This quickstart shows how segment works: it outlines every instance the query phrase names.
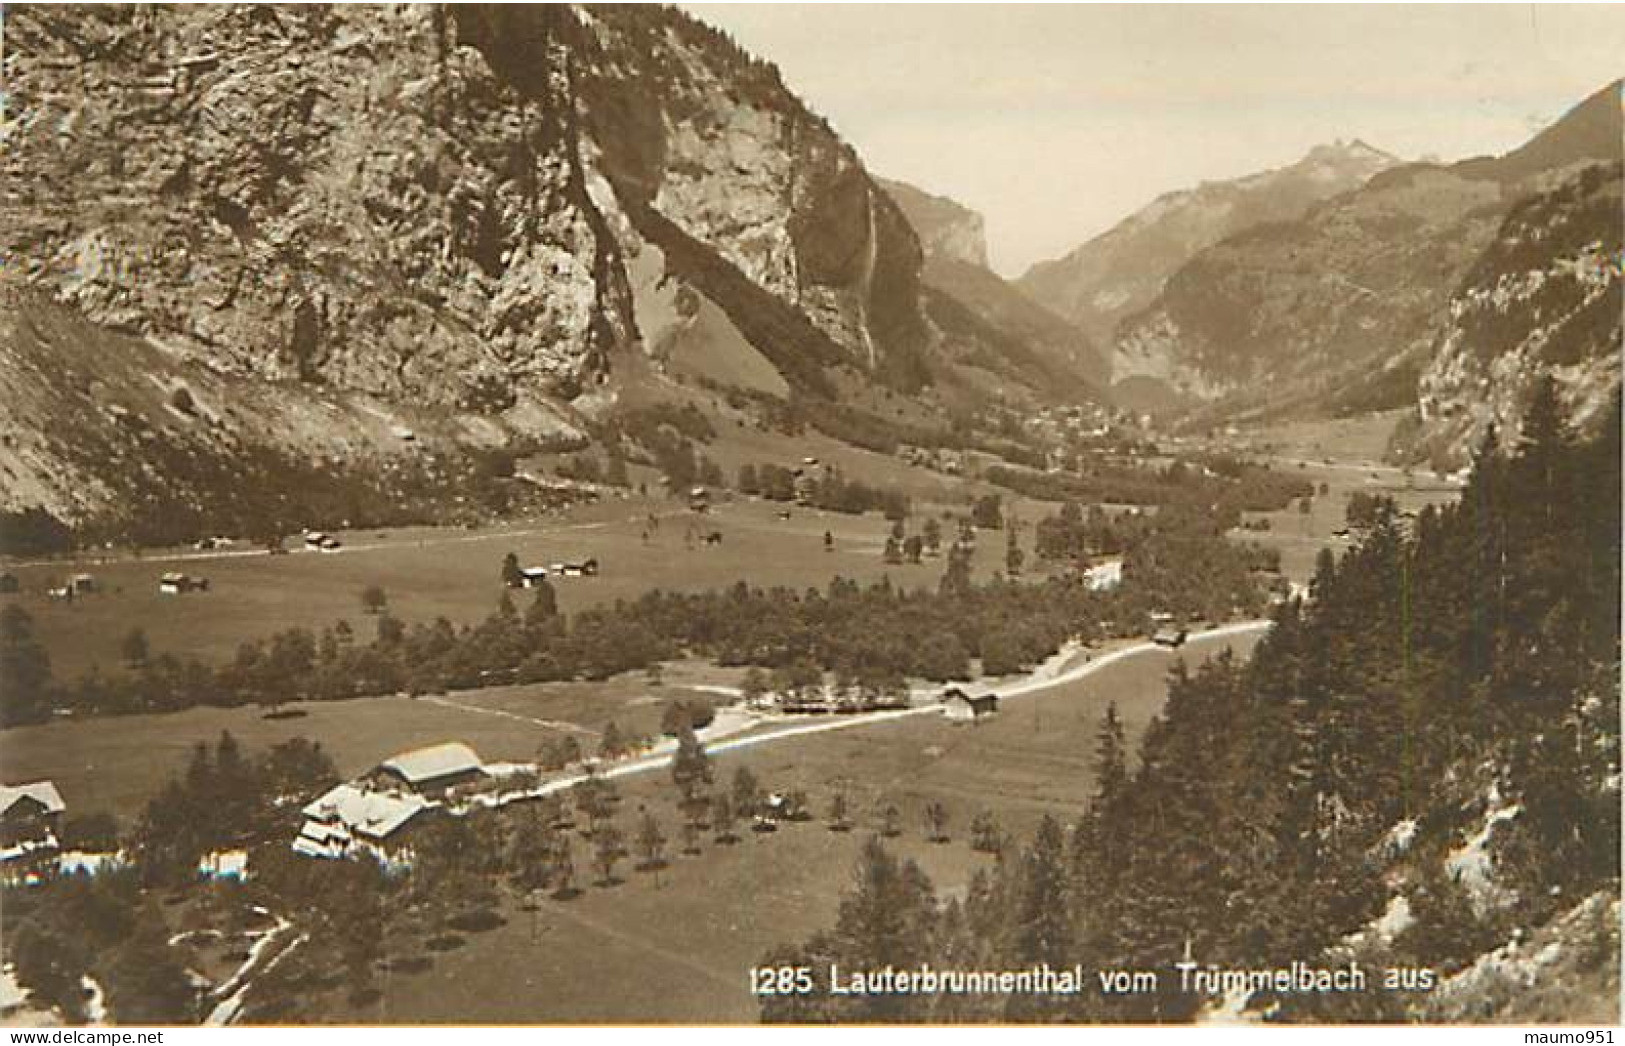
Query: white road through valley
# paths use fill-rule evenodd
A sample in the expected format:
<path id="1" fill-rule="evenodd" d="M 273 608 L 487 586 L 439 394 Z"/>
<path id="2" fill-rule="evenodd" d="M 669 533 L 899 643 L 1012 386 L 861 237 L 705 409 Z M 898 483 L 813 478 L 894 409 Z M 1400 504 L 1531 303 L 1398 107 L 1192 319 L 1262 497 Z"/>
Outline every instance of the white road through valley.
<path id="1" fill-rule="evenodd" d="M 708 754 L 740 750 L 804 735 L 859 728 L 924 715 L 941 715 L 938 705 L 929 704 L 901 709 L 820 718 L 814 721 L 795 723 L 753 734 L 707 743 L 705 747 Z M 1083 662 L 1052 676 L 1029 679 L 997 689 L 1001 700 L 1037 697 L 1050 690 L 1069 685 L 1124 660 L 1168 649 L 1147 641 L 1122 648 Z M 604 778 L 616 778 L 645 773 L 671 765 L 672 753 L 668 750 L 605 767 L 598 775 Z M 1252 620 L 1223 626 L 1191 634 L 1187 640 L 1187 647 L 1267 629 L 1271 623 L 1266 620 Z M 579 774 L 548 781 L 524 796 L 547 795 L 565 790 L 587 779 L 587 775 Z M 477 797 L 475 801 L 498 803 L 520 798 L 516 793 L 501 797 Z"/>

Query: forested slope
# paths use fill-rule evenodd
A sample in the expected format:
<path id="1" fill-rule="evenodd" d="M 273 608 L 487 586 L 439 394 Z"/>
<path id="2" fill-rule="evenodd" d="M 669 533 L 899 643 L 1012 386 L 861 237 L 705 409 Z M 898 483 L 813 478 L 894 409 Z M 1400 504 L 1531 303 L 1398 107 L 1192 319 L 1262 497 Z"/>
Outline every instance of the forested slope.
<path id="1" fill-rule="evenodd" d="M 1070 827 L 1048 822 L 959 898 L 940 903 L 920 869 L 870 847 L 833 930 L 769 958 L 810 965 L 821 986 L 832 961 L 849 970 L 906 967 L 1001 969 L 1082 964 L 1090 981 L 1079 995 L 796 996 L 765 1000 L 767 1020 L 1083 1019 L 1143 1021 L 1196 1019 L 1220 1000 L 1179 989 L 1181 959 L 1235 969 L 1360 962 L 1372 980 L 1366 992 L 1253 994 L 1247 1010 L 1279 1019 L 1577 1018 L 1613 1014 L 1618 984 L 1620 461 L 1618 399 L 1600 438 L 1579 442 L 1565 428 L 1552 384 L 1537 387 L 1520 443 L 1504 455 L 1489 432 L 1460 503 L 1424 513 L 1409 528 L 1389 509 L 1342 559 L 1324 555 L 1307 601 L 1286 603 L 1249 664 L 1223 659 L 1172 675 L 1165 712 L 1148 730 L 1132 767 L 1115 716 L 1101 725 L 1095 799 Z M 1158 991 L 1106 996 L 1093 979 L 1098 968 L 1158 970 Z M 1431 970 L 1433 989 L 1382 990 L 1386 969 Z"/>

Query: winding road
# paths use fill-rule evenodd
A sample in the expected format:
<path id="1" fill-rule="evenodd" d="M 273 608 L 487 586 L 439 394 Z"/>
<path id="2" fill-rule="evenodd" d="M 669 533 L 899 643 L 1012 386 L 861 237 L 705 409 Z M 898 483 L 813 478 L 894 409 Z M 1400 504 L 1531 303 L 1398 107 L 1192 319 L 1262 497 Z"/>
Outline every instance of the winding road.
<path id="1" fill-rule="evenodd" d="M 819 718 L 813 721 L 800 721 L 746 735 L 706 743 L 707 754 L 741 750 L 805 735 L 860 728 L 918 716 L 942 714 L 938 705 L 932 703 L 905 708 Z M 1052 675 L 1034 675 L 1023 681 L 997 688 L 1001 701 L 1041 697 L 1045 692 L 1077 682 L 1121 661 L 1168 649 L 1146 640 L 1078 663 Z M 641 774 L 669 766 L 673 758 L 670 745 L 662 751 L 605 767 L 597 776 L 604 778 L 618 778 Z M 529 791 L 498 796 L 479 796 L 474 801 L 495 805 L 564 791 L 589 778 L 585 773 L 552 779 Z M 1185 645 L 1190 646 L 1267 629 L 1271 623 L 1266 620 L 1248 620 L 1190 634 Z"/>

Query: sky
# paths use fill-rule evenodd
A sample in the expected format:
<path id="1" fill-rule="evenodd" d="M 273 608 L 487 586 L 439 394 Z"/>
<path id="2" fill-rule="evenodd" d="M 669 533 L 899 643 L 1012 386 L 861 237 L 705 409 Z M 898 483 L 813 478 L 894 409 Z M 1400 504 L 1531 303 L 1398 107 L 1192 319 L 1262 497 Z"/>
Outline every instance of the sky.
<path id="1" fill-rule="evenodd" d="M 1165 192 L 1293 163 L 1317 144 L 1356 138 L 1405 159 L 1456 159 L 1511 150 L 1625 69 L 1625 6 L 1543 5 L 1199 5 L 685 4 L 685 8 L 780 66 L 787 84 L 858 149 L 870 170 L 958 200 L 985 215 L 992 267 L 1013 277 L 1037 261 L 1062 255 Z"/>

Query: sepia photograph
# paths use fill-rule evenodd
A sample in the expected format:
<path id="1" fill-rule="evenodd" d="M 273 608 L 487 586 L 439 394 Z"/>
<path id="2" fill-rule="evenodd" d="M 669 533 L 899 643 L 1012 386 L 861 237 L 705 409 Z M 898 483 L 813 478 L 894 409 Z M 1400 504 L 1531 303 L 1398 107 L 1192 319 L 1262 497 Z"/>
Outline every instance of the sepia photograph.
<path id="1" fill-rule="evenodd" d="M 1574 4 L 20 4 L 0 3 L 0 1030 L 11 1042 L 158 1043 L 262 1029 L 491 1029 L 765 1026 L 1086 1026 L 1138 1036 L 1269 1026 L 1487 1026 L 1523 1043 L 1609 1044 L 1621 1022 L 1621 413 L 1625 6 Z"/>

